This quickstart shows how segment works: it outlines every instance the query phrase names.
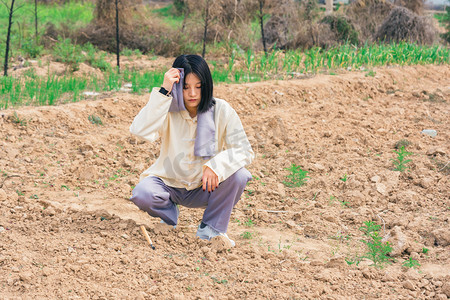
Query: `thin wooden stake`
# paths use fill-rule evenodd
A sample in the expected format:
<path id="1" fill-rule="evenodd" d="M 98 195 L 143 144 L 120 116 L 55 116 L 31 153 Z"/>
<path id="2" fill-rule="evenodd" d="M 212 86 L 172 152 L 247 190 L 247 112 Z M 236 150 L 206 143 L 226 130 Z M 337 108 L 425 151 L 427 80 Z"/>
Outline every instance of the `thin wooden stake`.
<path id="1" fill-rule="evenodd" d="M 143 234 L 149 244 L 152 248 L 154 251 L 155 249 L 155 247 L 154 247 L 150 238 L 144 225 L 141 225 L 140 227 Z"/>

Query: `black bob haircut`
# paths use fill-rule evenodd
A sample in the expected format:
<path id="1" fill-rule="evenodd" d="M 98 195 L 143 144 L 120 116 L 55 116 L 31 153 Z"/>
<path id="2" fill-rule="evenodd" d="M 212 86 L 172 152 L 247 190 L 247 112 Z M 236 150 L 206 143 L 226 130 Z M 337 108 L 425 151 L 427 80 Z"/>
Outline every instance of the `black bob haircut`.
<path id="1" fill-rule="evenodd" d="M 213 97 L 213 83 L 211 73 L 209 67 L 206 62 L 201 56 L 197 55 L 179 55 L 175 60 L 172 66 L 174 68 L 184 68 L 184 75 L 185 79 L 189 73 L 193 73 L 200 79 L 201 83 L 201 100 L 197 108 L 197 113 L 202 113 L 207 111 L 215 105 L 215 101 Z"/>

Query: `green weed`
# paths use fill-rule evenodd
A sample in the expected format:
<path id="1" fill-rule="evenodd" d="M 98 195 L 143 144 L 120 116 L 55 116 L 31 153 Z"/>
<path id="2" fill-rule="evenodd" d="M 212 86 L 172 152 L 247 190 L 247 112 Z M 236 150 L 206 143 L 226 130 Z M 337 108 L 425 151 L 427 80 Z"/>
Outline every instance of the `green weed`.
<path id="1" fill-rule="evenodd" d="M 337 201 L 341 204 L 342 207 L 349 208 L 350 206 L 348 201 L 341 200 L 336 197 L 332 195 L 330 197 L 330 203 L 334 203 L 332 202 Z"/>
<path id="2" fill-rule="evenodd" d="M 101 118 L 95 115 L 90 115 L 89 114 L 88 119 L 92 124 L 97 125 L 103 125 Z"/>
<path id="3" fill-rule="evenodd" d="M 286 170 L 290 171 L 292 173 L 286 176 L 287 180 L 282 183 L 288 187 L 298 187 L 304 185 L 309 177 L 310 176 L 307 176 L 308 171 L 305 171 L 300 168 L 302 167 L 295 165 L 297 164 L 292 164 L 290 168 L 286 168 Z"/>
<path id="4" fill-rule="evenodd" d="M 376 72 L 372 70 L 371 70 L 365 74 L 365 77 L 370 77 L 368 76 L 373 77 L 376 75 Z"/>
<path id="5" fill-rule="evenodd" d="M 213 276 L 211 276 L 211 279 L 215 282 L 213 283 L 222 284 L 227 284 L 228 282 L 228 280 L 224 279 L 219 279 Z"/>
<path id="6" fill-rule="evenodd" d="M 78 45 L 72 43 L 69 38 L 62 39 L 64 38 L 58 38 L 58 42 L 55 45 L 53 49 L 53 54 L 57 62 L 58 61 L 70 65 L 72 71 L 77 71 L 79 68 L 79 64 L 85 60 L 85 58 L 82 52 L 82 47 Z"/>
<path id="7" fill-rule="evenodd" d="M 421 266 L 419 262 L 411 257 L 409 257 L 408 260 L 404 261 L 402 264 L 402 266 L 409 268 L 416 268 Z"/>
<path id="8" fill-rule="evenodd" d="M 422 249 L 422 253 L 425 254 L 427 254 L 429 250 L 428 248 L 423 247 Z"/>
<path id="9" fill-rule="evenodd" d="M 85 61 L 93 67 L 98 68 L 103 71 L 111 71 L 111 65 L 105 60 L 107 55 L 105 52 L 101 52 L 94 46 L 90 43 L 85 43 L 87 44 L 83 45 L 83 49 L 85 53 Z"/>
<path id="10" fill-rule="evenodd" d="M 122 51 L 121 54 L 121 55 L 125 56 L 130 57 L 134 55 L 138 58 L 140 58 L 142 56 L 142 52 L 138 49 L 133 50 L 125 47 Z"/>
<path id="11" fill-rule="evenodd" d="M 393 161 L 394 167 L 395 165 L 394 171 L 398 171 L 402 172 L 406 170 L 408 167 L 407 168 L 406 164 L 412 161 L 410 159 L 406 159 L 406 157 L 412 154 L 412 153 L 406 151 L 404 146 L 401 146 L 400 150 L 396 151 L 394 150 L 395 153 L 397 153 L 397 158 L 395 159 L 390 159 Z"/>
<path id="12" fill-rule="evenodd" d="M 281 241 L 281 237 L 280 235 L 278 246 L 278 252 L 281 252 L 285 249 L 289 249 L 293 246 L 293 242 L 292 244 L 283 245 L 283 247 Z"/>
<path id="13" fill-rule="evenodd" d="M 243 239 L 252 239 L 253 237 L 253 233 L 246 231 L 244 232 L 240 235 Z"/>
<path id="14" fill-rule="evenodd" d="M 366 238 L 365 240 L 360 240 L 368 247 L 368 251 L 361 258 L 368 258 L 373 262 L 375 267 L 381 268 L 387 263 L 391 263 L 391 258 L 386 255 L 392 251 L 392 248 L 389 242 L 382 242 L 382 238 L 379 234 L 378 230 L 382 227 L 371 221 L 366 221 L 363 226 L 358 229 L 363 232 Z"/>
<path id="15" fill-rule="evenodd" d="M 25 55 L 26 57 L 33 58 L 40 56 L 44 49 L 44 48 L 42 45 L 36 44 L 35 40 L 30 38 L 29 38 L 22 42 L 21 49 Z"/>
<path id="16" fill-rule="evenodd" d="M 12 118 L 12 122 L 16 124 L 19 124 L 21 126 L 26 126 L 27 124 L 27 120 L 25 118 L 21 118 L 18 116 L 16 111 L 14 111 Z"/>
<path id="17" fill-rule="evenodd" d="M 348 174 L 343 174 L 345 175 L 341 178 L 340 179 L 341 181 L 346 182 L 348 178 L 347 175 Z"/>
<path id="18" fill-rule="evenodd" d="M 356 256 L 352 258 L 346 258 L 348 257 L 344 258 L 344 259 L 348 265 L 353 265 L 354 263 L 357 267 L 358 266 L 362 259 L 361 257 L 357 256 Z"/>
<path id="19" fill-rule="evenodd" d="M 252 221 L 249 217 L 248 220 L 244 222 L 244 225 L 247 227 L 253 227 L 255 225 L 253 221 L 253 219 Z"/>

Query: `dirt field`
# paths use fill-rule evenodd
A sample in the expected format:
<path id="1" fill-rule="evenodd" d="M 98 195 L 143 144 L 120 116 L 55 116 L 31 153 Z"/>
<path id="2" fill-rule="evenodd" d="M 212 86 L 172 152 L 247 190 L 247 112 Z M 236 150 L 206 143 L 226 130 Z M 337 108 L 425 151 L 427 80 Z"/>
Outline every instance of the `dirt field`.
<path id="1" fill-rule="evenodd" d="M 131 298 L 137 299 L 448 299 L 450 295 L 450 121 L 450 66 L 417 66 L 375 69 L 375 76 L 360 72 L 316 76 L 304 79 L 215 86 L 215 96 L 229 101 L 239 114 L 257 157 L 248 168 L 254 176 L 233 212 L 228 233 L 238 244 L 234 249 L 224 249 L 218 241 L 206 242 L 194 238 L 203 211 L 182 208 L 178 229 L 169 229 L 136 208 L 128 199 L 140 173 L 156 160 L 160 146 L 136 139 L 127 131 L 133 118 L 148 99 L 148 95 L 106 94 L 97 99 L 53 107 L 27 107 L 0 112 L 0 299 L 36 298 L 91 299 Z M 372 261 L 364 259 L 358 264 L 347 264 L 368 251 L 360 226 L 369 219 L 381 225 L 380 234 L 392 243 L 395 262 L 382 268 L 371 267 Z M 393 171 L 396 145 L 401 139 L 411 142 L 406 148 L 412 154 L 407 172 Z M 293 162 L 309 172 L 307 183 L 302 187 L 290 188 L 282 184 Z M 142 223 L 146 226 L 157 250 L 151 250 L 138 228 Z M 409 257 L 421 264 L 414 269 L 402 266 Z M 88 118 L 92 115 L 100 117 L 104 125 L 93 125 Z M 435 129 L 438 135 L 433 137 L 420 133 L 425 129 Z"/>

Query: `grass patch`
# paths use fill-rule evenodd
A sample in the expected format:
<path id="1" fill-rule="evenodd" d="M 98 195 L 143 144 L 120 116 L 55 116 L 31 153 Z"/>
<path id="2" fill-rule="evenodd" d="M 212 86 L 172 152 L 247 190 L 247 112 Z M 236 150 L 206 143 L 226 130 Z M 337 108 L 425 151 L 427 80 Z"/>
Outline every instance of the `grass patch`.
<path id="1" fill-rule="evenodd" d="M 46 4 L 42 4 L 38 2 L 37 10 L 38 18 L 38 31 L 40 36 L 44 33 L 47 25 L 51 22 L 58 30 L 64 26 L 74 31 L 86 26 L 93 20 L 93 15 L 95 6 L 93 1 L 70 1 L 62 3 Z M 27 2 L 20 2 L 21 7 L 14 15 L 14 25 L 11 32 L 11 41 L 12 53 L 15 55 L 17 51 L 27 56 L 27 50 L 21 47 L 30 47 L 25 44 L 33 40 L 35 35 L 34 18 L 34 2 L 25 1 Z M 0 31 L 0 36 L 6 37 L 7 28 L 9 13 L 4 5 L 0 5 Z M 4 50 L 0 53 L 4 54 Z"/>
<path id="2" fill-rule="evenodd" d="M 172 12 L 175 10 L 173 6 L 173 4 L 170 4 L 166 6 L 158 9 L 153 9 L 152 12 L 156 14 L 167 24 L 171 27 L 174 28 L 181 28 L 184 17 L 182 15 L 178 16 Z"/>

